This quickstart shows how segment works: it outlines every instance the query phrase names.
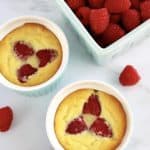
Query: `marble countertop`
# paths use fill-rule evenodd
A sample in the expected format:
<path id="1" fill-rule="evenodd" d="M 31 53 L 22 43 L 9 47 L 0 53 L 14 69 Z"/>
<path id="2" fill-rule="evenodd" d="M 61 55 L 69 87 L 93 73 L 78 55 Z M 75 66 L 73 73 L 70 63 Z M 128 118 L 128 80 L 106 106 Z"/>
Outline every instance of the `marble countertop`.
<path id="1" fill-rule="evenodd" d="M 47 138 L 45 128 L 45 121 L 46 113 L 48 105 L 51 100 L 52 96 L 56 94 L 57 91 L 66 85 L 75 81 L 85 79 L 92 79 L 106 82 L 112 85 L 122 92 L 127 99 L 129 103 L 133 113 L 134 119 L 133 129 L 133 133 L 129 143 L 126 150 L 150 150 L 150 144 L 149 140 L 150 130 L 150 71 L 150 38 L 142 42 L 133 48 L 124 52 L 119 56 L 112 60 L 108 64 L 104 66 L 100 66 L 96 65 L 87 52 L 85 46 L 78 40 L 77 35 L 72 27 L 66 20 L 61 11 L 56 8 L 56 4 L 54 0 L 0 0 L 0 24 L 1 24 L 10 19 L 22 15 L 36 15 L 43 16 L 56 22 L 63 29 L 66 34 L 69 41 L 70 47 L 70 58 L 68 67 L 62 80 L 59 86 L 53 92 L 41 97 L 35 98 L 31 98 L 20 95 L 0 85 L 0 106 L 10 105 L 13 108 L 15 117 L 13 123 L 12 127 L 10 131 L 6 133 L 0 133 L 0 149 L 3 150 L 50 150 L 52 149 Z M 142 78 L 141 82 L 137 86 L 129 87 L 123 87 L 119 84 L 118 79 L 119 73 L 126 64 L 132 64 L 138 69 L 141 74 Z"/>

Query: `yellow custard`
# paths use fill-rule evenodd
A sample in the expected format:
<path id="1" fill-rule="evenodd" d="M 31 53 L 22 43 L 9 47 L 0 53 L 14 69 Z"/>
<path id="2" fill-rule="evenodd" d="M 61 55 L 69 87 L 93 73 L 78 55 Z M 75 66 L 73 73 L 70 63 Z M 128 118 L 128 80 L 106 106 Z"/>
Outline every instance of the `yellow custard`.
<path id="1" fill-rule="evenodd" d="M 46 81 L 55 75 L 61 64 L 62 60 L 62 49 L 61 45 L 59 41 L 53 32 L 52 32 L 45 27 L 39 24 L 33 23 L 27 23 L 17 28 L 4 37 L 0 42 L 0 69 L 1 73 L 6 79 L 15 84 L 22 86 L 33 86 L 38 85 Z M 52 49 L 56 50 L 57 54 L 57 55 L 56 59 L 51 62 L 49 62 L 43 67 L 38 67 L 39 63 L 39 59 L 37 58 L 35 54 L 30 57 L 28 57 L 25 61 L 18 58 L 15 53 L 14 50 L 14 46 L 17 41 L 22 41 L 28 44 L 29 45 L 34 49 L 34 53 L 35 53 L 42 49 Z M 36 73 L 28 77 L 27 81 L 23 83 L 18 80 L 17 73 L 18 69 L 25 64 L 29 64 L 33 67 L 38 69 Z"/>
<path id="2" fill-rule="evenodd" d="M 121 103 L 113 96 L 108 94 L 101 91 L 97 91 L 96 94 L 98 96 L 100 105 L 101 105 L 101 113 L 99 117 L 105 118 L 109 123 L 112 129 L 113 135 L 112 137 L 103 137 L 95 134 L 86 130 L 78 134 L 70 134 L 66 132 L 66 129 L 68 125 L 73 119 L 78 117 L 81 116 L 84 104 L 86 103 L 90 95 L 94 93 L 94 89 L 82 89 L 74 92 L 67 96 L 62 102 L 59 106 L 55 115 L 55 132 L 58 140 L 65 150 L 115 150 L 121 143 L 124 137 L 126 131 L 127 123 L 126 114 Z M 83 116 L 88 128 L 92 123 L 97 117 L 89 114 L 83 115 Z"/>

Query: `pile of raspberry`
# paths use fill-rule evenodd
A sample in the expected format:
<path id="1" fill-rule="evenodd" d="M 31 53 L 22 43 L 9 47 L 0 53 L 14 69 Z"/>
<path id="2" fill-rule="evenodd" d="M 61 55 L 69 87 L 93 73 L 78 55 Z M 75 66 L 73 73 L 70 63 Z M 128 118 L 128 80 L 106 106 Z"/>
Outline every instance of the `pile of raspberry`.
<path id="1" fill-rule="evenodd" d="M 66 2 L 80 20 L 85 27 L 95 40 L 101 47 L 106 47 L 108 46 L 135 28 L 143 22 L 150 18 L 150 0 L 65 0 Z"/>

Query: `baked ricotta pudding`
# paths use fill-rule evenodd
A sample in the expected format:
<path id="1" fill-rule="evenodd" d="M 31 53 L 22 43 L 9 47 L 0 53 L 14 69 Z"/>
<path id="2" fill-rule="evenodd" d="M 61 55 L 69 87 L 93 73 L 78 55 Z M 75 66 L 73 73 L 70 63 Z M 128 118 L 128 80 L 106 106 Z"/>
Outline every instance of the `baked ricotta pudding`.
<path id="1" fill-rule="evenodd" d="M 54 125 L 57 138 L 59 142 L 65 150 L 116 150 L 121 143 L 125 135 L 127 127 L 127 117 L 123 107 L 121 103 L 115 97 L 104 92 L 91 89 L 81 89 L 72 93 L 63 99 L 56 112 L 55 117 Z"/>
<path id="2" fill-rule="evenodd" d="M 22 86 L 33 86 L 38 85 L 48 80 L 55 75 L 61 64 L 62 60 L 62 49 L 61 45 L 59 41 L 53 32 L 52 32 L 44 26 L 39 24 L 33 23 L 27 23 L 23 25 L 22 25 L 6 35 L 0 42 L 0 71 L 3 76 L 8 80 L 13 83 Z"/>

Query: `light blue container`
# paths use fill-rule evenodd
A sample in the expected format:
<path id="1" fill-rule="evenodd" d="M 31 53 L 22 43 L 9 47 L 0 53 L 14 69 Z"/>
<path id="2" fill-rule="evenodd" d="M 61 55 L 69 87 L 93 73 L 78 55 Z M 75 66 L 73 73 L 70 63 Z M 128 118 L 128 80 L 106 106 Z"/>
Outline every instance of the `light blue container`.
<path id="1" fill-rule="evenodd" d="M 145 38 L 150 36 L 150 19 L 142 24 L 132 31 L 120 39 L 109 46 L 105 48 L 100 47 L 93 39 L 91 35 L 89 34 L 85 28 L 80 22 L 78 18 L 76 17 L 72 11 L 65 2 L 64 0 L 56 0 L 57 3 L 59 7 L 71 23 L 74 27 L 75 29 L 78 33 L 81 38 L 84 42 L 84 43 L 87 47 L 87 49 L 89 52 L 94 58 L 98 64 L 103 64 L 109 60 L 113 57 L 119 54 L 120 54 L 121 51 L 126 50 L 127 50 L 132 47 L 132 46 L 137 44 L 137 43 Z"/>

